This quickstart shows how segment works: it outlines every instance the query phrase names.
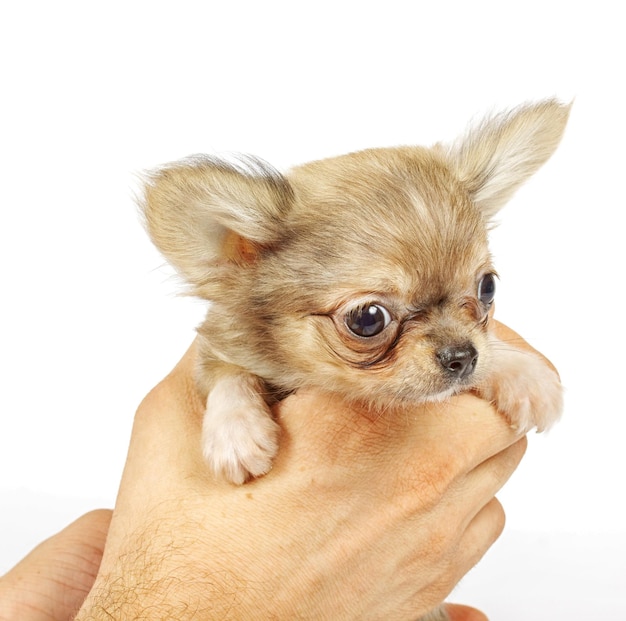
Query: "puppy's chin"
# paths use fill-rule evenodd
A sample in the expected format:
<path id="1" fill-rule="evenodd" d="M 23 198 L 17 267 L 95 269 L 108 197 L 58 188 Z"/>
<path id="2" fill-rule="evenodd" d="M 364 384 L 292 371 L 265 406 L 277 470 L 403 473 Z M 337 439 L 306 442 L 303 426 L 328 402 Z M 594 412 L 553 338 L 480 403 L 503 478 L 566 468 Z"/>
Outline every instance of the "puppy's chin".
<path id="1" fill-rule="evenodd" d="M 443 402 L 456 395 L 472 390 L 475 387 L 476 381 L 460 381 L 452 384 L 448 387 L 440 391 L 429 393 L 423 393 L 416 395 L 414 399 L 410 399 L 407 401 L 426 403 L 438 403 Z"/>
<path id="2" fill-rule="evenodd" d="M 467 386 L 463 384 L 455 385 L 441 392 L 426 396 L 422 401 L 427 402 L 432 402 L 436 403 L 444 401 L 455 395 L 468 390 Z"/>

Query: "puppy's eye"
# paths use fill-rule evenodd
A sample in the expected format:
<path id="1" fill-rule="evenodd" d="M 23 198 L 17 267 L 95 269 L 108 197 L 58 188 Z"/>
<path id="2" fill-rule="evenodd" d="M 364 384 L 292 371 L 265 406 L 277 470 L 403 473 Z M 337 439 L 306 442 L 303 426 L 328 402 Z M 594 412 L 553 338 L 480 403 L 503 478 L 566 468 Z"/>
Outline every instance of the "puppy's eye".
<path id="1" fill-rule="evenodd" d="M 391 316 L 387 309 L 380 305 L 375 304 L 360 306 L 348 312 L 345 317 L 345 323 L 349 330 L 354 334 L 361 337 L 370 337 L 378 335 L 388 326 L 391 321 Z"/>
<path id="2" fill-rule="evenodd" d="M 478 298 L 485 306 L 489 306 L 492 304 L 495 297 L 495 293 L 496 287 L 494 274 L 488 273 L 483 276 L 478 285 Z"/>

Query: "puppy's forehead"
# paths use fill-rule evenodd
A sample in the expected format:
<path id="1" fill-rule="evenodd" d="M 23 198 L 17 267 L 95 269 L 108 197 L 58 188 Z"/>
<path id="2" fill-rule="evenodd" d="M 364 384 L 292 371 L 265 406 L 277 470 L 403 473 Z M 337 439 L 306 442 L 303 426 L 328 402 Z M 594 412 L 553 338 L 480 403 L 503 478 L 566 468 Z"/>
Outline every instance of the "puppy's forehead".
<path id="1" fill-rule="evenodd" d="M 475 277 L 475 270 L 489 262 L 486 227 L 482 214 L 471 202 L 466 191 L 453 174 L 437 149 L 407 147 L 392 149 L 374 149 L 309 164 L 294 170 L 290 177 L 298 202 L 295 216 L 306 231 L 303 237 L 320 260 L 328 262 L 339 280 L 344 273 L 347 279 L 364 278 L 372 289 L 376 282 L 395 282 L 399 288 L 417 287 L 467 276 Z"/>
<path id="2" fill-rule="evenodd" d="M 428 236 L 438 229 L 445 231 L 447 225 L 470 220 L 480 222 L 482 217 L 477 209 L 470 205 L 468 193 L 452 172 L 440 150 L 417 147 L 371 149 L 306 164 L 291 171 L 289 178 L 300 200 L 300 210 L 304 216 L 308 210 L 322 227 L 327 221 L 333 223 L 338 219 L 348 220 L 354 226 L 374 226 L 377 221 L 391 225 L 396 222 L 411 226 L 409 233 L 414 235 L 423 228 Z"/>

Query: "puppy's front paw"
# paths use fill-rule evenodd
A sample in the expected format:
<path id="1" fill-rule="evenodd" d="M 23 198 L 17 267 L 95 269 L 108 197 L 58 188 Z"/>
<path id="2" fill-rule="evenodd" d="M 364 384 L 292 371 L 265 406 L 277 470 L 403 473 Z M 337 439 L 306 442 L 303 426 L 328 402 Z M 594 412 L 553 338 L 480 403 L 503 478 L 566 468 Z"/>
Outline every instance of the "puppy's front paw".
<path id="1" fill-rule="evenodd" d="M 534 428 L 540 432 L 550 427 L 560 416 L 563 405 L 563 390 L 557 374 L 538 356 L 529 352 L 518 350 L 499 342 L 494 355 L 494 370 L 490 375 L 488 380 L 480 389 L 481 395 L 494 403 L 497 408 L 509 421 L 513 428 L 524 434 Z"/>
<path id="2" fill-rule="evenodd" d="M 254 376 L 244 375 L 233 375 L 219 380 L 207 398 L 207 407 L 203 421 L 202 438 L 203 455 L 207 463 L 218 477 L 235 484 L 241 484 L 250 478 L 257 477 L 267 473 L 271 468 L 273 459 L 277 451 L 279 428 L 272 418 L 270 410 L 260 394 L 258 382 Z"/>

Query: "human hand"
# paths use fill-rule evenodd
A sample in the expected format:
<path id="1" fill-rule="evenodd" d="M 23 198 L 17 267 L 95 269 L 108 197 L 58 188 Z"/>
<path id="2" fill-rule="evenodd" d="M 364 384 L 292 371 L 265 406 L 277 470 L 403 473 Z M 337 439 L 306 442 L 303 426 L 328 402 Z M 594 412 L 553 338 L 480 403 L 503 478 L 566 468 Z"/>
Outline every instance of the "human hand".
<path id="1" fill-rule="evenodd" d="M 168 378 L 150 393 L 137 412 L 128 458 L 100 572 L 77 620 L 130 617 L 149 611 L 157 617 L 188 619 L 413 619 L 439 604 L 500 534 L 505 516 L 494 496 L 519 463 L 526 445 L 487 404 L 468 393 L 443 404 L 431 404 L 375 417 L 355 407 L 336 403 L 331 397 L 300 391 L 275 408 L 282 428 L 281 449 L 271 473 L 240 488 L 214 481 L 205 467 L 198 444 L 203 406 L 196 393 L 193 380 L 194 351 L 193 346 Z"/>
<path id="2" fill-rule="evenodd" d="M 89 512 L 38 546 L 14 568 L 0 579 L 0 621 L 57 621 L 61 619 L 71 619 L 79 608 L 93 585 L 101 560 L 112 511 L 103 509 Z M 486 619 L 480 612 L 463 606 L 449 605 L 448 610 L 452 621 L 482 621 Z"/>

